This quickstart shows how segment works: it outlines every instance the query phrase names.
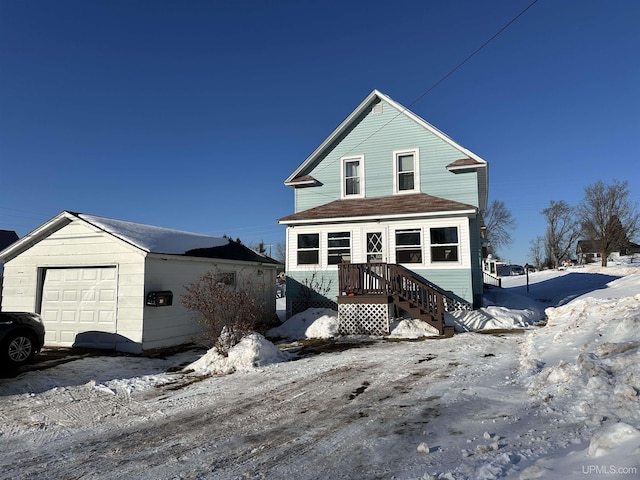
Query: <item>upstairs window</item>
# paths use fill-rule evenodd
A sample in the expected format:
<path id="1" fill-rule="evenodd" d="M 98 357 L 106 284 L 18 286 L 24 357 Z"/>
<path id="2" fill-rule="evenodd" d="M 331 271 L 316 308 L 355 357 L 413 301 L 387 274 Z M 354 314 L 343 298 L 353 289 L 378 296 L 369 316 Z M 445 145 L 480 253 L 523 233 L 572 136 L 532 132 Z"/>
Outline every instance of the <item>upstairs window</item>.
<path id="1" fill-rule="evenodd" d="M 422 256 L 421 233 L 421 229 L 409 229 L 407 230 L 397 230 L 395 235 L 396 237 L 396 263 L 422 263 Z"/>
<path id="2" fill-rule="evenodd" d="M 419 191 L 419 160 L 418 149 L 402 151 L 394 151 L 394 193 L 411 193 Z"/>
<path id="3" fill-rule="evenodd" d="M 297 257 L 297 261 L 298 265 L 313 264 L 319 264 L 319 234 L 298 234 Z"/>
<path id="4" fill-rule="evenodd" d="M 446 227 L 444 228 L 430 228 L 431 248 L 431 262 L 458 262 L 459 258 L 459 252 L 458 227 Z"/>
<path id="5" fill-rule="evenodd" d="M 343 168 L 342 173 L 342 197 L 364 197 L 364 156 L 358 156 L 356 157 L 346 157 L 342 159 Z"/>
<path id="6" fill-rule="evenodd" d="M 350 263 L 351 259 L 350 238 L 350 232 L 336 232 L 334 233 L 328 233 L 328 252 L 327 261 L 328 265 L 336 265 L 342 263 Z"/>

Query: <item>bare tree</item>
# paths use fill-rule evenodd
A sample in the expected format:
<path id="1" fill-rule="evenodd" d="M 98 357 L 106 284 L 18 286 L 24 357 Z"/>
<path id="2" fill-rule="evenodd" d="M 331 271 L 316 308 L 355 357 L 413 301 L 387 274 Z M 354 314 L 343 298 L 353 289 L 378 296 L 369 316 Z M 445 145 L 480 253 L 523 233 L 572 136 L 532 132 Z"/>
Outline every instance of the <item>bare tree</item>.
<path id="1" fill-rule="evenodd" d="M 535 266 L 536 270 L 541 270 L 542 265 L 544 260 L 544 251 L 545 241 L 542 236 L 539 236 L 530 242 L 530 254 L 533 259 Z"/>
<path id="2" fill-rule="evenodd" d="M 511 243 L 511 232 L 515 226 L 515 220 L 510 212 L 502 201 L 494 200 L 487 208 L 483 214 L 486 230 L 486 236 L 490 243 L 489 248 L 489 253 L 496 254 L 498 249 Z"/>
<path id="3" fill-rule="evenodd" d="M 275 259 L 281 263 L 286 265 L 286 243 L 284 242 L 278 242 L 276 245 L 276 254 Z"/>
<path id="4" fill-rule="evenodd" d="M 571 256 L 569 254 L 580 233 L 575 216 L 574 208 L 570 206 L 564 201 L 554 201 L 552 200 L 549 207 L 545 208 L 541 213 L 547 218 L 547 228 L 545 236 L 545 246 L 547 255 L 551 261 L 554 268 L 557 268 L 562 260 Z"/>
<path id="5" fill-rule="evenodd" d="M 602 260 L 602 266 L 606 266 L 608 256 L 615 251 L 622 251 L 629 246 L 630 240 L 638 233 L 640 226 L 640 216 L 637 211 L 637 207 L 629 198 L 628 181 L 620 182 L 614 180 L 612 185 L 606 185 L 600 180 L 585 188 L 585 197 L 578 208 L 578 216 L 584 235 L 594 242 L 599 246 Z"/>

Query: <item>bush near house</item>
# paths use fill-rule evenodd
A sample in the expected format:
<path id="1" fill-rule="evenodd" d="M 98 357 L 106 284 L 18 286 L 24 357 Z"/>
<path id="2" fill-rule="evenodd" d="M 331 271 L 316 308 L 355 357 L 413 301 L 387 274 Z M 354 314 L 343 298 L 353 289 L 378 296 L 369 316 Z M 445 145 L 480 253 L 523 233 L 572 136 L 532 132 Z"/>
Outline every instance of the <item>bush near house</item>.
<path id="1" fill-rule="evenodd" d="M 197 313 L 199 322 L 204 326 L 205 343 L 209 346 L 214 347 L 222 355 L 227 356 L 229 349 L 238 343 L 245 336 L 254 331 L 256 324 L 266 319 L 266 309 L 264 303 L 257 294 L 257 289 L 249 280 L 236 278 L 234 273 L 222 273 L 212 270 L 199 277 L 198 282 L 184 286 L 187 293 L 183 294 L 181 300 L 184 307 Z"/>

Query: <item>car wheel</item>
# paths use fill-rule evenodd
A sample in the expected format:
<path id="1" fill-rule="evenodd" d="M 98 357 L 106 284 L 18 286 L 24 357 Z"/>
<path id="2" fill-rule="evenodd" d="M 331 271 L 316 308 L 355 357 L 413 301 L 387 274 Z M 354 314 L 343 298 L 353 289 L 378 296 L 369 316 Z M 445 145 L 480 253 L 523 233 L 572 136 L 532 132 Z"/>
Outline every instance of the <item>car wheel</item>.
<path id="1" fill-rule="evenodd" d="M 3 344 L 2 353 L 9 365 L 20 366 L 30 361 L 35 356 L 35 340 L 33 334 L 26 332 L 17 332 L 10 335 Z"/>

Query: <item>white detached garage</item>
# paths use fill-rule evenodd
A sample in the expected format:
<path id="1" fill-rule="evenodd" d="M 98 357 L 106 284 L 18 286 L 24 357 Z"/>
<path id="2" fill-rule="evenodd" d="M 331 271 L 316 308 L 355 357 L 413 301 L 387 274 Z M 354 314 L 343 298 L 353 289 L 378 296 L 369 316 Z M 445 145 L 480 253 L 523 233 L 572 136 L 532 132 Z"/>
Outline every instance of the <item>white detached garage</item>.
<path id="1" fill-rule="evenodd" d="M 184 308 L 180 301 L 185 285 L 196 282 L 199 276 L 214 269 L 222 275 L 243 278 L 258 286 L 258 291 L 271 313 L 275 315 L 276 261 L 229 239 L 198 234 L 95 216 L 65 211 L 0 252 L 0 261 L 5 261 L 2 300 L 2 311 L 33 311 L 41 314 L 46 327 L 45 345 L 105 348 L 134 353 L 150 349 L 193 342 L 202 330 L 193 313 Z"/>

